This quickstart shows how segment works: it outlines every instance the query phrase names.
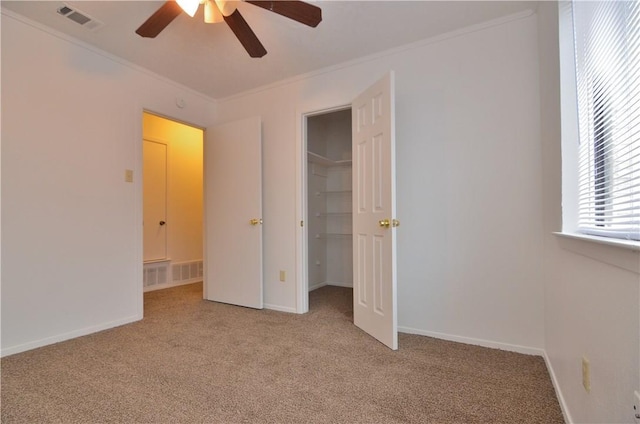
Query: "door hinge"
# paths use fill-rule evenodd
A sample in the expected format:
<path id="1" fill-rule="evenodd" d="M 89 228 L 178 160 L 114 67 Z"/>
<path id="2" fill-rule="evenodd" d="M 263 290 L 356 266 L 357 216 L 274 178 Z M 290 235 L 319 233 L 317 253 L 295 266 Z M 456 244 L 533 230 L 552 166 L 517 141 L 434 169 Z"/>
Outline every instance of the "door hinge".
<path id="1" fill-rule="evenodd" d="M 300 222 L 300 226 L 303 227 L 304 227 L 304 222 L 302 219 Z"/>

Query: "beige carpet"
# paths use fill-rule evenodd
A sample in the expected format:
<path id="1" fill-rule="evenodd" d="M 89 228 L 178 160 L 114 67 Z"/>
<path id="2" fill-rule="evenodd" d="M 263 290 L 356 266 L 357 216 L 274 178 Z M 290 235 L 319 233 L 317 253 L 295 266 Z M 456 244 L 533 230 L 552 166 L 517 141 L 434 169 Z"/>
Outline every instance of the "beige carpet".
<path id="1" fill-rule="evenodd" d="M 49 423 L 66 422 L 89 423 L 418 423 L 558 423 L 564 421 L 544 363 L 541 358 L 400 333 L 398 351 L 393 352 L 352 325 L 351 289 L 326 287 L 310 293 L 310 312 L 302 316 L 266 310 L 260 311 L 203 301 L 201 283 L 145 294 L 145 317 L 144 321 L 1 359 L 1 415 L 3 423 Z"/>

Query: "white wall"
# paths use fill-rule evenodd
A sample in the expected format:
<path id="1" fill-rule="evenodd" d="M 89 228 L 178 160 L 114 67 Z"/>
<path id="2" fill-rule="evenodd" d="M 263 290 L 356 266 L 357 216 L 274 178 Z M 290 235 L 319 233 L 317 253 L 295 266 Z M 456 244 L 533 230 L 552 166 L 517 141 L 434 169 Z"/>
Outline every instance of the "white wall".
<path id="1" fill-rule="evenodd" d="M 292 279 L 284 283 L 278 282 L 278 269 L 288 270 L 288 275 L 295 275 L 297 216 L 296 184 L 301 113 L 349 104 L 356 95 L 392 68 L 396 73 L 398 219 L 403 223 L 398 232 L 398 284 L 399 322 L 403 330 L 539 353 L 544 344 L 543 317 L 541 183 L 541 158 L 539 134 L 537 31 L 535 15 L 522 16 L 445 36 L 376 57 L 220 101 L 219 117 L 222 122 L 253 115 L 262 115 L 264 152 L 265 304 L 284 309 L 296 308 L 296 282 Z"/>
<path id="2" fill-rule="evenodd" d="M 335 112 L 326 116 L 326 127 L 327 157 L 333 160 L 348 160 L 352 159 L 352 148 L 351 109 Z"/>
<path id="3" fill-rule="evenodd" d="M 594 422 L 633 422 L 633 390 L 640 390 L 640 289 L 640 254 L 626 249 L 560 238 L 551 233 L 562 229 L 560 86 L 558 40 L 558 5 L 554 2 L 541 2 L 539 9 L 539 35 L 540 57 L 543 202 L 544 230 L 545 337 L 546 353 L 569 421 L 581 423 Z M 591 392 L 587 393 L 582 385 L 581 357 L 587 357 L 591 366 Z"/>
<path id="4" fill-rule="evenodd" d="M 207 126 L 214 117 L 214 103 L 204 97 L 128 66 L 42 30 L 35 24 L 27 24 L 3 9 L 1 22 L 2 61 L 2 354 L 6 355 L 142 318 L 142 280 L 141 193 L 142 112 L 144 108 L 202 126 Z M 134 169 L 135 183 L 124 183 L 124 169 Z M 176 97 L 184 98 L 185 109 L 175 107 Z"/>

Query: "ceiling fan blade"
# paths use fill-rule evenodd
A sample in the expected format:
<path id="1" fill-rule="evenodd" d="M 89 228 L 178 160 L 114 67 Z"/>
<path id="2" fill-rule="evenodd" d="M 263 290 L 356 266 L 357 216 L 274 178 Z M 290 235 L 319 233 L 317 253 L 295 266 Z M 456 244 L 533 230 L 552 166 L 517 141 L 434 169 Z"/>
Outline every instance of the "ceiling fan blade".
<path id="1" fill-rule="evenodd" d="M 143 37 L 154 38 L 176 18 L 182 11 L 181 7 L 174 1 L 166 1 L 164 5 L 162 6 L 141 25 L 136 31 L 137 34 Z"/>
<path id="2" fill-rule="evenodd" d="M 320 8 L 316 6 L 302 1 L 296 0 L 268 1 L 258 0 L 247 0 L 247 2 L 291 19 L 311 27 L 316 27 L 322 20 L 322 12 Z"/>
<path id="3" fill-rule="evenodd" d="M 224 19 L 251 57 L 258 58 L 263 56 L 267 53 L 266 50 L 240 13 L 237 9 L 230 15 L 224 17 Z"/>

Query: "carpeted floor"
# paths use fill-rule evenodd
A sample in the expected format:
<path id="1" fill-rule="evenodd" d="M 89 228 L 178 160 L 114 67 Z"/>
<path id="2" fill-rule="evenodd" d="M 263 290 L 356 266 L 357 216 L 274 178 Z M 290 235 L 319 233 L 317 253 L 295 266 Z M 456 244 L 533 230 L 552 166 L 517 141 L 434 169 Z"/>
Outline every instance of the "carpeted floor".
<path id="1" fill-rule="evenodd" d="M 563 419 L 543 358 L 404 334 L 399 334 L 399 351 L 393 352 L 352 325 L 352 290 L 328 286 L 310 293 L 310 313 L 298 315 L 265 310 L 260 311 L 203 301 L 201 283 L 145 294 L 145 319 L 140 322 L 1 359 L 1 423 L 114 423 L 481 423 L 562 423 Z"/>

